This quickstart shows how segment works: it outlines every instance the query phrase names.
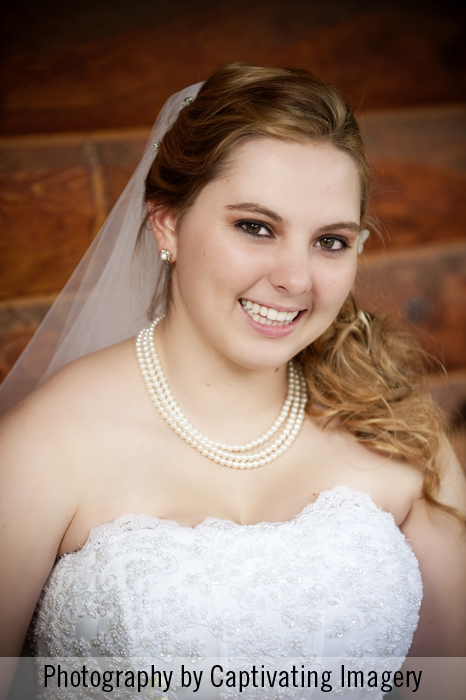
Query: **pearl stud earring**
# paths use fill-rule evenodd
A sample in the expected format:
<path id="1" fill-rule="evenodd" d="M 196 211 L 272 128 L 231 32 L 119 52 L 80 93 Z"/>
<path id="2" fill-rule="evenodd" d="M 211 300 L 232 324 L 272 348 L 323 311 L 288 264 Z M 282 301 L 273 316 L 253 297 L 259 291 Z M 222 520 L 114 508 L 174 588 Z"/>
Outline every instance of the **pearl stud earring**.
<path id="1" fill-rule="evenodd" d="M 160 260 L 164 262 L 170 263 L 171 261 L 171 256 L 172 258 L 171 252 L 166 249 L 162 248 L 160 252 L 159 253 Z"/>

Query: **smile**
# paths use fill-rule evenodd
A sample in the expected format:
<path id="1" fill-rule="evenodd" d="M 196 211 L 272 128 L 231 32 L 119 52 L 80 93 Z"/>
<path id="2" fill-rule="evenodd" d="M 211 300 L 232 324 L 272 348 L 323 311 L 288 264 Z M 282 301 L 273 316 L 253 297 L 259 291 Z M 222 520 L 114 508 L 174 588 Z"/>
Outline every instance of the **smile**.
<path id="1" fill-rule="evenodd" d="M 253 320 L 264 325 L 275 326 L 288 326 L 298 315 L 300 310 L 285 312 L 287 311 L 279 311 L 271 307 L 264 306 L 243 298 L 239 300 L 243 307 Z"/>

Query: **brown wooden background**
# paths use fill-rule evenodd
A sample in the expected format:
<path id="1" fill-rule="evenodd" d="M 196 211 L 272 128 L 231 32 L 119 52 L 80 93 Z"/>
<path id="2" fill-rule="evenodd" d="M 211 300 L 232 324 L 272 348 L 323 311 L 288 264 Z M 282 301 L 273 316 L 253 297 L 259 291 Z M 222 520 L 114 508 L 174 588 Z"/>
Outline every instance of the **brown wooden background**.
<path id="1" fill-rule="evenodd" d="M 239 60 L 271 65 L 296 65 L 310 69 L 338 86 L 357 111 L 375 173 L 371 206 L 381 223 L 383 241 L 373 234 L 363 256 L 358 284 L 359 294 L 366 306 L 406 318 L 425 347 L 444 361 L 449 373 L 448 382 L 435 374 L 431 386 L 449 413 L 455 443 L 466 465 L 464 422 L 466 412 L 466 50 L 465 13 L 461 3 L 342 0 L 324 3 L 311 0 L 227 0 L 218 3 L 211 0 L 69 0 L 65 3 L 54 0 L 16 0 L 3 9 L 1 65 L 2 107 L 0 118 L 0 378 L 5 375 L 79 260 L 138 162 L 148 131 L 160 107 L 171 93 L 203 78 L 226 61 Z"/>

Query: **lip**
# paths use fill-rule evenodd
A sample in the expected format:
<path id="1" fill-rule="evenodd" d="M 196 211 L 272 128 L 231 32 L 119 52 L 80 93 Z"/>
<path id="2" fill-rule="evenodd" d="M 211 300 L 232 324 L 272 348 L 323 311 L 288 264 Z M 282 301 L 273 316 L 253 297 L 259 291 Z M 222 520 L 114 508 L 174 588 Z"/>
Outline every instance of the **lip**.
<path id="1" fill-rule="evenodd" d="M 273 338 L 280 338 L 288 336 L 297 326 L 304 314 L 300 311 L 295 319 L 285 326 L 268 326 L 255 321 L 252 318 L 243 307 L 240 301 L 238 299 L 238 304 L 246 320 L 251 327 L 262 335 Z M 284 311 L 294 311 L 291 309 L 286 309 L 283 307 L 280 308 L 276 307 L 271 307 Z"/>

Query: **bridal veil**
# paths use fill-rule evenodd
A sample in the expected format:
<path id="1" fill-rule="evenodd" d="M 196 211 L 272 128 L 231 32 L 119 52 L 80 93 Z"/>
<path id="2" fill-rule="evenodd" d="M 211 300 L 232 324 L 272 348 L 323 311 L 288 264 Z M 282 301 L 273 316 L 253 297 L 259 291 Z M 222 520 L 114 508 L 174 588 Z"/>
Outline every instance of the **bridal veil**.
<path id="1" fill-rule="evenodd" d="M 164 272 L 164 265 L 159 259 L 155 237 L 148 236 L 143 248 L 134 255 L 137 235 L 145 215 L 144 188 L 145 180 L 154 156 L 154 143 L 160 140 L 176 119 L 186 97 L 195 97 L 203 83 L 198 83 L 175 94 L 168 99 L 156 120 L 141 160 L 125 189 L 96 237 L 26 348 L 0 387 L 0 415 L 10 409 L 49 376 L 74 359 L 124 340 L 136 334 L 147 322 L 147 314 L 158 279 Z"/>

